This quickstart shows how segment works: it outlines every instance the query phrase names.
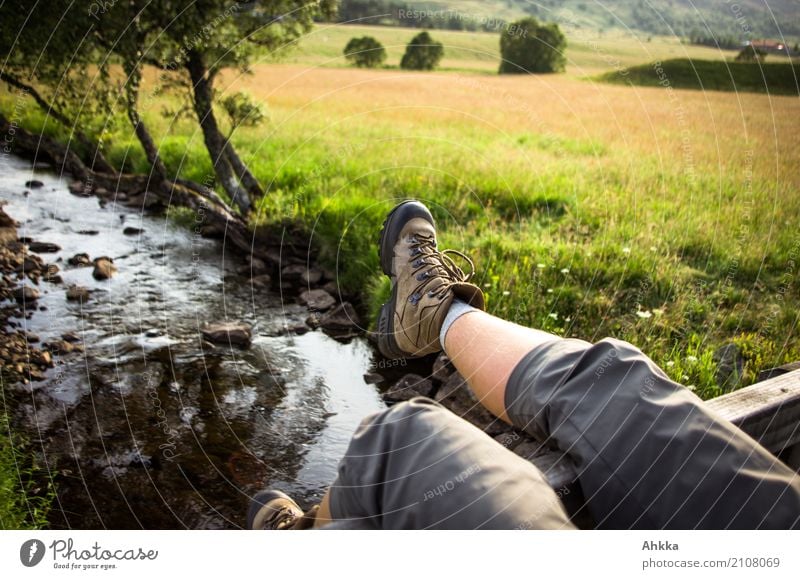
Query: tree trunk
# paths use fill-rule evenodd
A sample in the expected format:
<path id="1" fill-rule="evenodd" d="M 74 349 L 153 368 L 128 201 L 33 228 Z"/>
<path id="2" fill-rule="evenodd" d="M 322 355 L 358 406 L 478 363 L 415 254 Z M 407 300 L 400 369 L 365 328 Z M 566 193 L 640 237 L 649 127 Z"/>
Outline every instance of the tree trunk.
<path id="1" fill-rule="evenodd" d="M 30 95 L 45 114 L 54 119 L 70 131 L 77 141 L 86 149 L 90 166 L 100 172 L 113 174 L 117 171 L 106 159 L 96 143 L 81 131 L 77 130 L 74 125 L 66 115 L 48 103 L 34 87 L 5 72 L 0 71 L 0 78 L 10 86 L 14 87 Z"/>
<path id="2" fill-rule="evenodd" d="M 138 113 L 138 100 L 141 74 L 137 63 L 126 62 L 124 68 L 128 76 L 125 87 L 127 115 L 135 131 L 137 137 L 145 152 L 148 161 L 153 171 L 160 181 L 167 179 L 167 170 L 160 158 L 158 150 L 145 124 Z"/>
<path id="3" fill-rule="evenodd" d="M 189 54 L 186 64 L 193 86 L 193 101 L 194 109 L 203 133 L 206 147 L 211 157 L 216 176 L 234 204 L 240 209 L 243 215 L 247 214 L 251 207 L 251 201 L 246 190 L 240 186 L 226 151 L 226 141 L 219 130 L 213 110 L 213 101 L 212 80 L 209 75 L 202 54 L 192 50 Z"/>
<path id="4" fill-rule="evenodd" d="M 264 192 L 257 181 L 248 168 L 240 158 L 232 145 L 227 138 L 225 149 L 226 155 L 232 167 L 243 186 L 245 187 L 251 197 L 255 199 L 259 199 L 264 196 Z"/>

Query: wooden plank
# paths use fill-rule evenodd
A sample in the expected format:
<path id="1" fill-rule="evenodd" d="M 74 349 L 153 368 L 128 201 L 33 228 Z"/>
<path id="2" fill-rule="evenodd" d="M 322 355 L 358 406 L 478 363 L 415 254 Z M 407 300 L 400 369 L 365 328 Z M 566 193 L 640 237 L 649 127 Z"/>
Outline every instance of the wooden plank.
<path id="1" fill-rule="evenodd" d="M 758 441 L 773 454 L 777 454 L 786 448 L 800 442 L 800 369 L 780 375 L 708 401 L 707 405 L 714 411 L 740 428 Z"/>

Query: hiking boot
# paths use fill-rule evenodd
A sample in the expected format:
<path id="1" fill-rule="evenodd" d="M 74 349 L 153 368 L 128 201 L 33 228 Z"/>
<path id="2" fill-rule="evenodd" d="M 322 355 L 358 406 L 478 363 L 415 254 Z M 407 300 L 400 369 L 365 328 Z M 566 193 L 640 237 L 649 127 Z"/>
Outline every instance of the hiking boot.
<path id="1" fill-rule="evenodd" d="M 312 528 L 318 506 L 313 507 L 307 514 L 302 510 L 296 502 L 283 492 L 275 490 L 264 490 L 256 494 L 251 501 L 247 516 L 247 529 L 254 530 L 295 530 Z"/>
<path id="2" fill-rule="evenodd" d="M 392 298 L 381 307 L 378 328 L 378 342 L 381 353 L 388 358 L 419 357 L 443 350 L 439 338 L 440 329 L 451 303 L 457 298 L 479 309 L 484 310 L 484 297 L 480 288 L 468 282 L 474 274 L 474 266 L 467 256 L 454 250 L 438 251 L 434 219 L 427 208 L 419 201 L 407 201 L 395 207 L 386 218 L 380 237 L 379 254 L 383 272 L 392 279 Z M 450 255 L 458 255 L 470 265 L 471 272 L 467 275 L 454 262 Z"/>

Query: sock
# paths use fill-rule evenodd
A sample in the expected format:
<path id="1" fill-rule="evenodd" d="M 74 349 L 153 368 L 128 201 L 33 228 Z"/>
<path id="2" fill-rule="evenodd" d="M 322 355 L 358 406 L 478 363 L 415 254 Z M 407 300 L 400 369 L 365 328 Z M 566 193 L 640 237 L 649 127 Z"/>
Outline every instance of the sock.
<path id="1" fill-rule="evenodd" d="M 439 338 L 443 349 L 444 347 L 446 334 L 449 329 L 456 320 L 462 316 L 469 313 L 481 310 L 479 310 L 458 299 L 454 299 L 442 324 L 440 331 Z"/>

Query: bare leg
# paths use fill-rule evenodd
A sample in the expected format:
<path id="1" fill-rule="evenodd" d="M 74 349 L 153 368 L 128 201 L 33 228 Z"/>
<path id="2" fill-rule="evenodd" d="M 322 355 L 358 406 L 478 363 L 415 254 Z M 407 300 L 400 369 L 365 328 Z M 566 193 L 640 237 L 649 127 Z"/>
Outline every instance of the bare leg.
<path id="1" fill-rule="evenodd" d="M 505 406 L 505 392 L 508 379 L 520 360 L 534 348 L 545 343 L 562 339 L 549 333 L 520 326 L 480 311 L 460 316 L 451 326 L 446 335 L 444 347 L 447 354 L 461 375 L 465 377 L 476 396 L 491 413 L 505 421 L 510 423 Z"/>

